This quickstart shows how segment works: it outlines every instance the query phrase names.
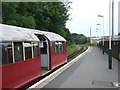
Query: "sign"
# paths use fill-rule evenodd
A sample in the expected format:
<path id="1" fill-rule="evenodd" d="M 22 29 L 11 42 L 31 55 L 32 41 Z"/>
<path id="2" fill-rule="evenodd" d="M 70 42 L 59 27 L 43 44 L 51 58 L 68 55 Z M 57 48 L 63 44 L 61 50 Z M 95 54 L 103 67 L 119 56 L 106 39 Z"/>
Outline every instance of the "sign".
<path id="1" fill-rule="evenodd" d="M 45 47 L 43 46 L 43 42 L 41 40 L 39 44 L 40 48 L 41 48 Z"/>

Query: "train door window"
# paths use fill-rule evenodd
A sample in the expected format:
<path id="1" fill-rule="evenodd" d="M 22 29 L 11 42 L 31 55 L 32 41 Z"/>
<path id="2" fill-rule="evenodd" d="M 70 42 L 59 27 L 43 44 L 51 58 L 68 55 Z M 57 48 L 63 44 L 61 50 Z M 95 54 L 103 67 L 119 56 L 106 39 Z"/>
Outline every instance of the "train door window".
<path id="1" fill-rule="evenodd" d="M 8 44 L 8 55 L 9 63 L 13 63 L 13 56 L 12 47 L 12 43 L 10 41 Z"/>
<path id="2" fill-rule="evenodd" d="M 25 60 L 33 58 L 32 57 L 32 47 L 31 42 L 24 42 L 23 46 L 24 44 L 25 54 Z"/>
<path id="3" fill-rule="evenodd" d="M 38 42 L 32 42 L 33 49 L 34 57 L 39 57 L 39 46 Z"/>
<path id="4" fill-rule="evenodd" d="M 23 61 L 23 47 L 22 42 L 14 42 L 14 54 L 15 62 Z"/>
<path id="5" fill-rule="evenodd" d="M 2 58 L 1 56 L 2 61 L 2 65 L 6 65 L 7 63 L 7 59 L 6 55 L 7 57 L 6 52 L 7 49 L 6 48 L 7 44 L 5 43 L 0 43 L 0 45 L 2 48 L 1 47 L 2 51 L 1 53 L 0 51 Z"/>
<path id="6" fill-rule="evenodd" d="M 41 50 L 41 54 L 47 54 L 47 45 L 46 41 L 40 41 L 43 43 L 43 47 L 40 46 Z"/>

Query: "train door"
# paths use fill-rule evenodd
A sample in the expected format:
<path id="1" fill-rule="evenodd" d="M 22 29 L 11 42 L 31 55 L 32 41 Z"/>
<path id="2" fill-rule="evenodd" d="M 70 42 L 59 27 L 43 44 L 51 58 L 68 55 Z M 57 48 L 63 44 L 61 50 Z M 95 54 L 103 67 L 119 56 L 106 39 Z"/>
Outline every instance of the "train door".
<path id="1" fill-rule="evenodd" d="M 49 45 L 48 40 L 45 36 L 41 35 L 37 35 L 37 37 L 38 37 L 40 41 L 40 45 L 41 55 L 40 54 L 41 58 L 41 65 L 42 69 L 46 69 L 49 70 L 50 68 L 50 64 L 49 51 Z"/>

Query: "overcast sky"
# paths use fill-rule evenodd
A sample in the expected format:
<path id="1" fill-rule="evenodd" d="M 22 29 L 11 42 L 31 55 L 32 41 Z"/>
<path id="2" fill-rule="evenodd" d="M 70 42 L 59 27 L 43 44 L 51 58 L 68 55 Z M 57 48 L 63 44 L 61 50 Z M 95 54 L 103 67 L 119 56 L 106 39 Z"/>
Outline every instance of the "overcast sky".
<path id="1" fill-rule="evenodd" d="M 90 26 L 92 31 L 92 36 L 98 36 L 98 34 L 103 35 L 102 32 L 103 34 L 102 30 L 103 26 L 103 18 L 101 17 L 96 17 L 99 15 L 104 15 L 104 31 L 105 35 L 109 35 L 109 0 L 68 0 L 73 2 L 70 5 L 72 9 L 68 12 L 70 14 L 70 18 L 72 18 L 72 20 L 67 21 L 66 27 L 69 28 L 70 32 L 73 33 L 83 34 L 87 36 L 90 36 Z M 114 17 L 115 15 L 114 20 L 114 34 L 118 34 L 118 1 L 120 1 L 120 0 L 114 0 L 114 14 L 115 12 Z M 96 25 L 97 23 L 102 25 L 101 26 L 100 28 L 100 25 Z M 98 28 L 98 30 L 95 29 Z M 99 29 L 99 33 L 98 31 Z"/>

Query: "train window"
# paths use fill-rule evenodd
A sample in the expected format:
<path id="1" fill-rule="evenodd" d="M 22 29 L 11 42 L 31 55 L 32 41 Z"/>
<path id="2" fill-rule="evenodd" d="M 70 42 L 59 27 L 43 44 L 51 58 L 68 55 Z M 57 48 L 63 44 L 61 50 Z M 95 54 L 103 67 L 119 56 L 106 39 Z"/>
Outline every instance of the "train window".
<path id="1" fill-rule="evenodd" d="M 32 42 L 33 48 L 34 57 L 39 57 L 39 47 L 38 42 Z"/>
<path id="2" fill-rule="evenodd" d="M 55 53 L 59 52 L 64 51 L 64 42 L 52 42 L 52 52 Z"/>
<path id="3" fill-rule="evenodd" d="M 116 43 L 117 42 L 114 42 L 114 46 Z"/>
<path id="4" fill-rule="evenodd" d="M 0 47 L 2 52 L 0 52 L 0 57 L 2 60 L 2 65 L 4 65 L 8 64 L 13 63 L 13 59 L 12 48 L 12 43 L 10 42 L 6 43 L 0 43 Z"/>
<path id="5" fill-rule="evenodd" d="M 57 42 L 55 42 L 55 53 L 59 52 L 59 43 Z"/>
<path id="6" fill-rule="evenodd" d="M 24 45 L 25 51 L 25 60 L 33 58 L 32 57 L 32 46 L 30 42 L 24 42 L 23 47 Z"/>
<path id="7" fill-rule="evenodd" d="M 52 42 L 52 52 L 55 53 L 55 42 Z"/>
<path id="8" fill-rule="evenodd" d="M 14 54 L 15 62 L 23 61 L 23 47 L 22 42 L 14 42 Z"/>
<path id="9" fill-rule="evenodd" d="M 59 45 L 60 49 L 60 53 L 62 51 L 64 51 L 64 42 L 59 42 L 60 47 Z"/>
<path id="10" fill-rule="evenodd" d="M 64 43 L 63 41 L 62 43 L 62 51 L 64 51 L 65 50 Z"/>
<path id="11" fill-rule="evenodd" d="M 120 42 L 117 42 L 117 46 L 119 43 Z"/>
<path id="12" fill-rule="evenodd" d="M 61 42 L 59 42 L 60 47 L 60 51 L 63 51 L 63 43 Z"/>

